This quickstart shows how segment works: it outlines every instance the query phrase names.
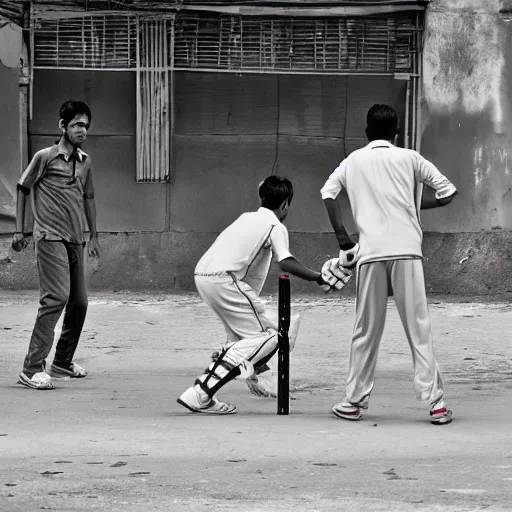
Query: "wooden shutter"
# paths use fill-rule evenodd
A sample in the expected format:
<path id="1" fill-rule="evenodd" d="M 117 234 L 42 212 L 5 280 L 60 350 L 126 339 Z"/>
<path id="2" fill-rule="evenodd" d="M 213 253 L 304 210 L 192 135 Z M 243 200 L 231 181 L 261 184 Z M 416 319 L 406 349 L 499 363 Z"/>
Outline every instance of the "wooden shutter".
<path id="1" fill-rule="evenodd" d="M 170 103 L 171 99 L 170 88 L 168 25 L 168 19 L 137 19 L 137 26 L 137 98 L 137 167 L 137 181 L 146 182 L 165 182 L 169 180 L 170 168 Z"/>

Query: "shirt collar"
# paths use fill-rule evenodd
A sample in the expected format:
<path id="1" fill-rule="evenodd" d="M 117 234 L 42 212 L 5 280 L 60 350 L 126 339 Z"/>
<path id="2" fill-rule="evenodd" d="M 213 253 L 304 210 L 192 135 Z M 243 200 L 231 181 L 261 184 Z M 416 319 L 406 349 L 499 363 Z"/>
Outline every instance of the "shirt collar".
<path id="1" fill-rule="evenodd" d="M 279 219 L 277 217 L 273 211 L 269 209 L 264 207 L 260 207 L 258 210 L 258 213 L 267 217 L 272 221 L 274 222 L 276 221 L 280 223 Z"/>
<path id="2" fill-rule="evenodd" d="M 387 147 L 391 148 L 395 146 L 387 140 L 375 140 L 370 142 L 367 146 L 368 149 L 373 149 L 377 147 Z"/>
<path id="3" fill-rule="evenodd" d="M 57 147 L 57 156 L 61 155 L 63 156 L 65 161 L 68 162 L 71 155 L 68 150 L 62 139 L 58 142 Z M 81 163 L 82 162 L 86 159 L 88 155 L 82 150 L 79 148 L 77 148 L 78 159 Z"/>

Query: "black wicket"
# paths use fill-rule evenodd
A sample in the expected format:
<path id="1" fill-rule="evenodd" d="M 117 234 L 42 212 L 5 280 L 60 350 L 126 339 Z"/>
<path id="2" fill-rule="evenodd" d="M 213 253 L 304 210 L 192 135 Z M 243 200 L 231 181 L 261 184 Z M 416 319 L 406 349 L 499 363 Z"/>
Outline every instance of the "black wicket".
<path id="1" fill-rule="evenodd" d="M 279 276 L 278 303 L 278 381 L 277 400 L 278 406 L 277 415 L 289 415 L 289 385 L 290 381 L 289 366 L 290 359 L 289 334 L 291 308 L 290 299 L 290 283 L 289 276 L 284 274 Z"/>

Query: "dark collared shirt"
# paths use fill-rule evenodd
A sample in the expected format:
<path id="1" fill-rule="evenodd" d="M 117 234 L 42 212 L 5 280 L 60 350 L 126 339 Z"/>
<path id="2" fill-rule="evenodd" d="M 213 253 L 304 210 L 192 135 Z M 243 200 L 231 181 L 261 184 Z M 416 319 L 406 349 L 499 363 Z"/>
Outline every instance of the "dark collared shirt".
<path id="1" fill-rule="evenodd" d="M 85 225 L 84 195 L 93 197 L 93 189 L 90 157 L 83 150 L 78 149 L 75 163 L 62 140 L 57 144 L 38 151 L 22 175 L 18 183 L 19 187 L 32 190 L 31 201 L 34 218 L 34 240 L 63 240 L 70 243 L 84 243 Z"/>

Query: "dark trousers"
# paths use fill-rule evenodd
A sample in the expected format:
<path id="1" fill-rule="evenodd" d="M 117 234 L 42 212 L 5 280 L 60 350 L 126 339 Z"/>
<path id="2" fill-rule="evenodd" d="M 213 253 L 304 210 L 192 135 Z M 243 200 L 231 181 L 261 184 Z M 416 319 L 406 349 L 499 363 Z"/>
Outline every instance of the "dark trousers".
<path id="1" fill-rule="evenodd" d="M 36 255 L 40 288 L 40 305 L 30 341 L 28 353 L 25 358 L 23 371 L 29 377 L 36 373 L 43 371 L 46 359 L 51 350 L 53 344 L 55 327 L 64 309 L 65 311 L 62 332 L 56 348 L 54 362 L 58 365 L 67 365 L 72 362 L 82 330 L 86 315 L 88 305 L 84 251 L 84 246 L 79 244 L 71 244 L 66 242 L 41 240 L 36 243 Z"/>

